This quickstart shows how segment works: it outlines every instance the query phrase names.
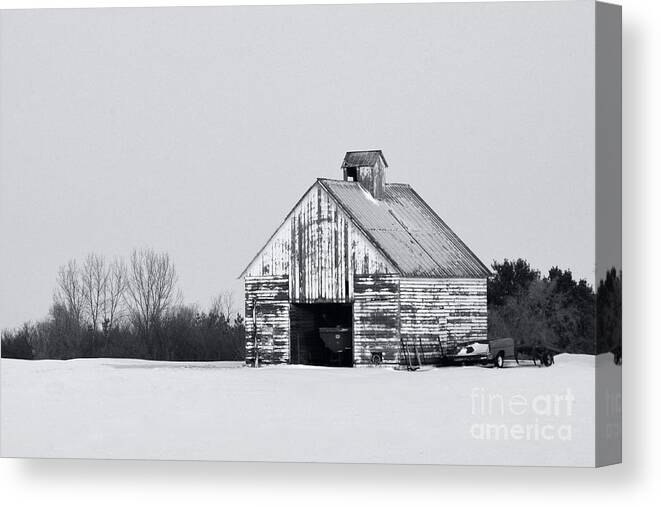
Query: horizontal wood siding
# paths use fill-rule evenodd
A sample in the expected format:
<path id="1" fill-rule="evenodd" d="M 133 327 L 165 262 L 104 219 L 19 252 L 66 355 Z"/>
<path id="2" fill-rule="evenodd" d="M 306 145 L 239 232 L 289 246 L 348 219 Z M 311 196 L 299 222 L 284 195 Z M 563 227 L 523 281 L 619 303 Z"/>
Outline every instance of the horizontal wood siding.
<path id="1" fill-rule="evenodd" d="M 260 363 L 267 364 L 288 363 L 290 350 L 289 285 L 288 276 L 281 276 L 270 275 L 257 277 L 249 276 L 245 277 L 246 355 L 246 362 L 254 365 L 255 355 L 255 340 L 257 340 Z"/>
<path id="2" fill-rule="evenodd" d="M 353 325 L 354 365 L 370 365 L 373 352 L 381 353 L 385 364 L 395 365 L 399 363 L 400 350 L 399 327 L 399 278 L 395 275 L 356 275 L 354 288 Z"/>
<path id="3" fill-rule="evenodd" d="M 400 284 L 400 315 L 402 340 L 410 357 L 411 364 L 435 364 L 440 361 L 442 352 L 441 342 L 444 338 L 447 317 L 445 305 L 444 289 L 445 285 L 444 280 L 434 279 L 402 278 Z"/>
<path id="4" fill-rule="evenodd" d="M 454 340 L 459 343 L 487 339 L 487 278 L 477 278 L 475 279 L 443 279 L 442 303 L 446 310 L 447 326 L 447 340 Z"/>
<path id="5" fill-rule="evenodd" d="M 382 353 L 384 364 L 432 364 L 437 363 L 443 348 L 450 342 L 460 343 L 487 339 L 486 279 L 433 279 L 401 278 L 396 275 L 381 274 L 377 275 L 356 275 L 354 279 L 353 329 L 354 361 L 355 365 L 367 365 L 371 363 L 373 352 Z M 289 363 L 290 354 L 290 306 L 289 294 L 290 284 L 288 276 L 272 276 L 246 277 L 246 361 L 252 365 L 255 355 L 255 330 L 257 335 L 260 361 L 265 364 Z M 252 301 L 256 302 L 256 329 L 253 325 Z M 403 354 L 402 341 L 407 349 Z"/>
<path id="6" fill-rule="evenodd" d="M 422 363 L 433 364 L 439 360 L 443 350 L 449 342 L 461 343 L 473 340 L 482 340 L 487 338 L 487 318 L 486 279 L 436 279 L 402 278 L 400 284 L 400 298 L 401 306 L 400 313 L 402 338 L 408 350 L 413 352 L 414 363 L 419 357 Z"/>

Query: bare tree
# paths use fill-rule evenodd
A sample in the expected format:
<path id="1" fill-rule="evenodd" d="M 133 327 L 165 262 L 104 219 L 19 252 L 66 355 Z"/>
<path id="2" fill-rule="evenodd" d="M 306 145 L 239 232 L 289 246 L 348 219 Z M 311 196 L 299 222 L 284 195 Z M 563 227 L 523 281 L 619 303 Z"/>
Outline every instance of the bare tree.
<path id="1" fill-rule="evenodd" d="M 176 304 L 177 298 L 176 288 L 177 276 L 174 266 L 167 253 L 157 253 L 151 249 L 134 250 L 131 255 L 126 288 L 126 299 L 134 322 L 147 340 L 152 353 L 154 352 L 152 331 L 162 320 L 169 308 Z"/>
<path id="2" fill-rule="evenodd" d="M 76 323 L 80 323 L 82 317 L 83 307 L 83 294 L 81 278 L 81 274 L 75 259 L 59 268 L 57 278 L 56 285 L 57 285 L 54 296 L 55 302 L 61 304 L 67 311 L 70 317 L 74 319 Z"/>
<path id="3" fill-rule="evenodd" d="M 107 280 L 104 287 L 102 310 L 102 325 L 106 333 L 112 329 L 124 317 L 123 308 L 124 298 L 128 282 L 126 266 L 121 259 L 116 259 L 107 266 L 106 275 Z"/>
<path id="4" fill-rule="evenodd" d="M 234 294 L 231 290 L 225 290 L 216 296 L 213 300 L 211 306 L 211 312 L 226 318 L 227 322 L 229 322 L 233 313 L 234 313 L 236 308 Z"/>
<path id="5" fill-rule="evenodd" d="M 104 298 L 106 293 L 109 276 L 109 272 L 107 268 L 105 259 L 99 255 L 92 253 L 87 256 L 83 265 L 81 274 L 82 288 L 82 296 L 84 304 L 84 312 L 89 324 L 94 331 L 99 328 L 101 313 L 104 306 Z"/>

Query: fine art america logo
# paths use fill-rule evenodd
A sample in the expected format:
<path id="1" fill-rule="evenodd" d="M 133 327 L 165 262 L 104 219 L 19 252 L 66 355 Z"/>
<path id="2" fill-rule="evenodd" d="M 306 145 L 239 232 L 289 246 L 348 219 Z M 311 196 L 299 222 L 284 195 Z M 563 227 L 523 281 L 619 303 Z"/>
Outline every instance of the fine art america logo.
<path id="1" fill-rule="evenodd" d="M 489 391 L 484 388 L 473 388 L 471 392 L 471 411 L 474 422 L 470 428 L 471 438 L 478 440 L 495 440 L 514 441 L 518 440 L 535 441 L 572 441 L 572 427 L 570 420 L 573 415 L 575 398 L 571 389 L 567 388 L 564 392 L 527 396 L 521 393 L 506 395 Z"/>

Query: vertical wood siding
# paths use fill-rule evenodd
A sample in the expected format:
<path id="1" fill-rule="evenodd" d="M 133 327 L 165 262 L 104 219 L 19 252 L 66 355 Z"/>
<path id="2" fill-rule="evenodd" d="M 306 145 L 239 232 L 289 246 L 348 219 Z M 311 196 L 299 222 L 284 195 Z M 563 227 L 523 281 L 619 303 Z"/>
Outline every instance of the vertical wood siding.
<path id="1" fill-rule="evenodd" d="M 245 279 L 246 351 L 246 363 L 253 364 L 255 359 L 255 337 L 258 345 L 260 363 L 269 364 L 285 363 L 289 361 L 290 342 L 289 293 L 289 281 L 287 276 L 278 275 L 254 277 L 248 276 Z M 255 307 L 255 313 L 253 318 L 253 303 Z"/>
<path id="2" fill-rule="evenodd" d="M 354 365 L 369 365 L 372 358 L 372 353 L 382 353 L 383 364 L 397 365 L 400 360 L 399 313 L 399 278 L 395 275 L 356 275 L 355 280 L 353 314 L 353 329 Z"/>
<path id="3" fill-rule="evenodd" d="M 320 185 L 316 183 L 303 198 L 246 272 L 247 276 L 289 275 L 289 293 L 292 302 L 304 303 L 327 302 L 349 302 L 353 300 L 354 274 L 371 274 L 390 273 L 394 271 L 389 262 L 383 256 L 354 225 L 346 214 Z"/>
<path id="4" fill-rule="evenodd" d="M 289 275 L 290 251 L 290 228 L 291 220 L 286 220 L 252 263 L 246 271 L 245 275 L 255 277 L 259 276 L 280 275 Z"/>

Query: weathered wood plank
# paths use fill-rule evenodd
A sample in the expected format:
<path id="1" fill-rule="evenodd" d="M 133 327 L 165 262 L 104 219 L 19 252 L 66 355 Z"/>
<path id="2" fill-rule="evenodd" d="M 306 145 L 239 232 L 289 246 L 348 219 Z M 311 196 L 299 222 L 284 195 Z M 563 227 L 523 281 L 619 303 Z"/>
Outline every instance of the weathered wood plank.
<path id="1" fill-rule="evenodd" d="M 356 275 L 354 281 L 353 330 L 354 364 L 358 366 L 367 365 L 371 363 L 373 353 L 381 353 L 384 364 L 397 365 L 400 361 L 399 316 L 399 277 L 395 275 Z"/>
<path id="2" fill-rule="evenodd" d="M 288 276 L 278 275 L 259 276 L 261 277 L 246 276 L 245 281 L 246 349 L 246 363 L 255 364 L 256 351 L 261 364 L 276 364 L 288 362 L 290 352 L 289 281 Z"/>
<path id="3" fill-rule="evenodd" d="M 449 341 L 464 342 L 487 339 L 486 279 L 430 279 L 402 278 L 400 285 L 401 317 L 401 333 L 405 344 L 418 344 L 425 352 L 423 361 L 432 363 L 438 360 Z"/>

